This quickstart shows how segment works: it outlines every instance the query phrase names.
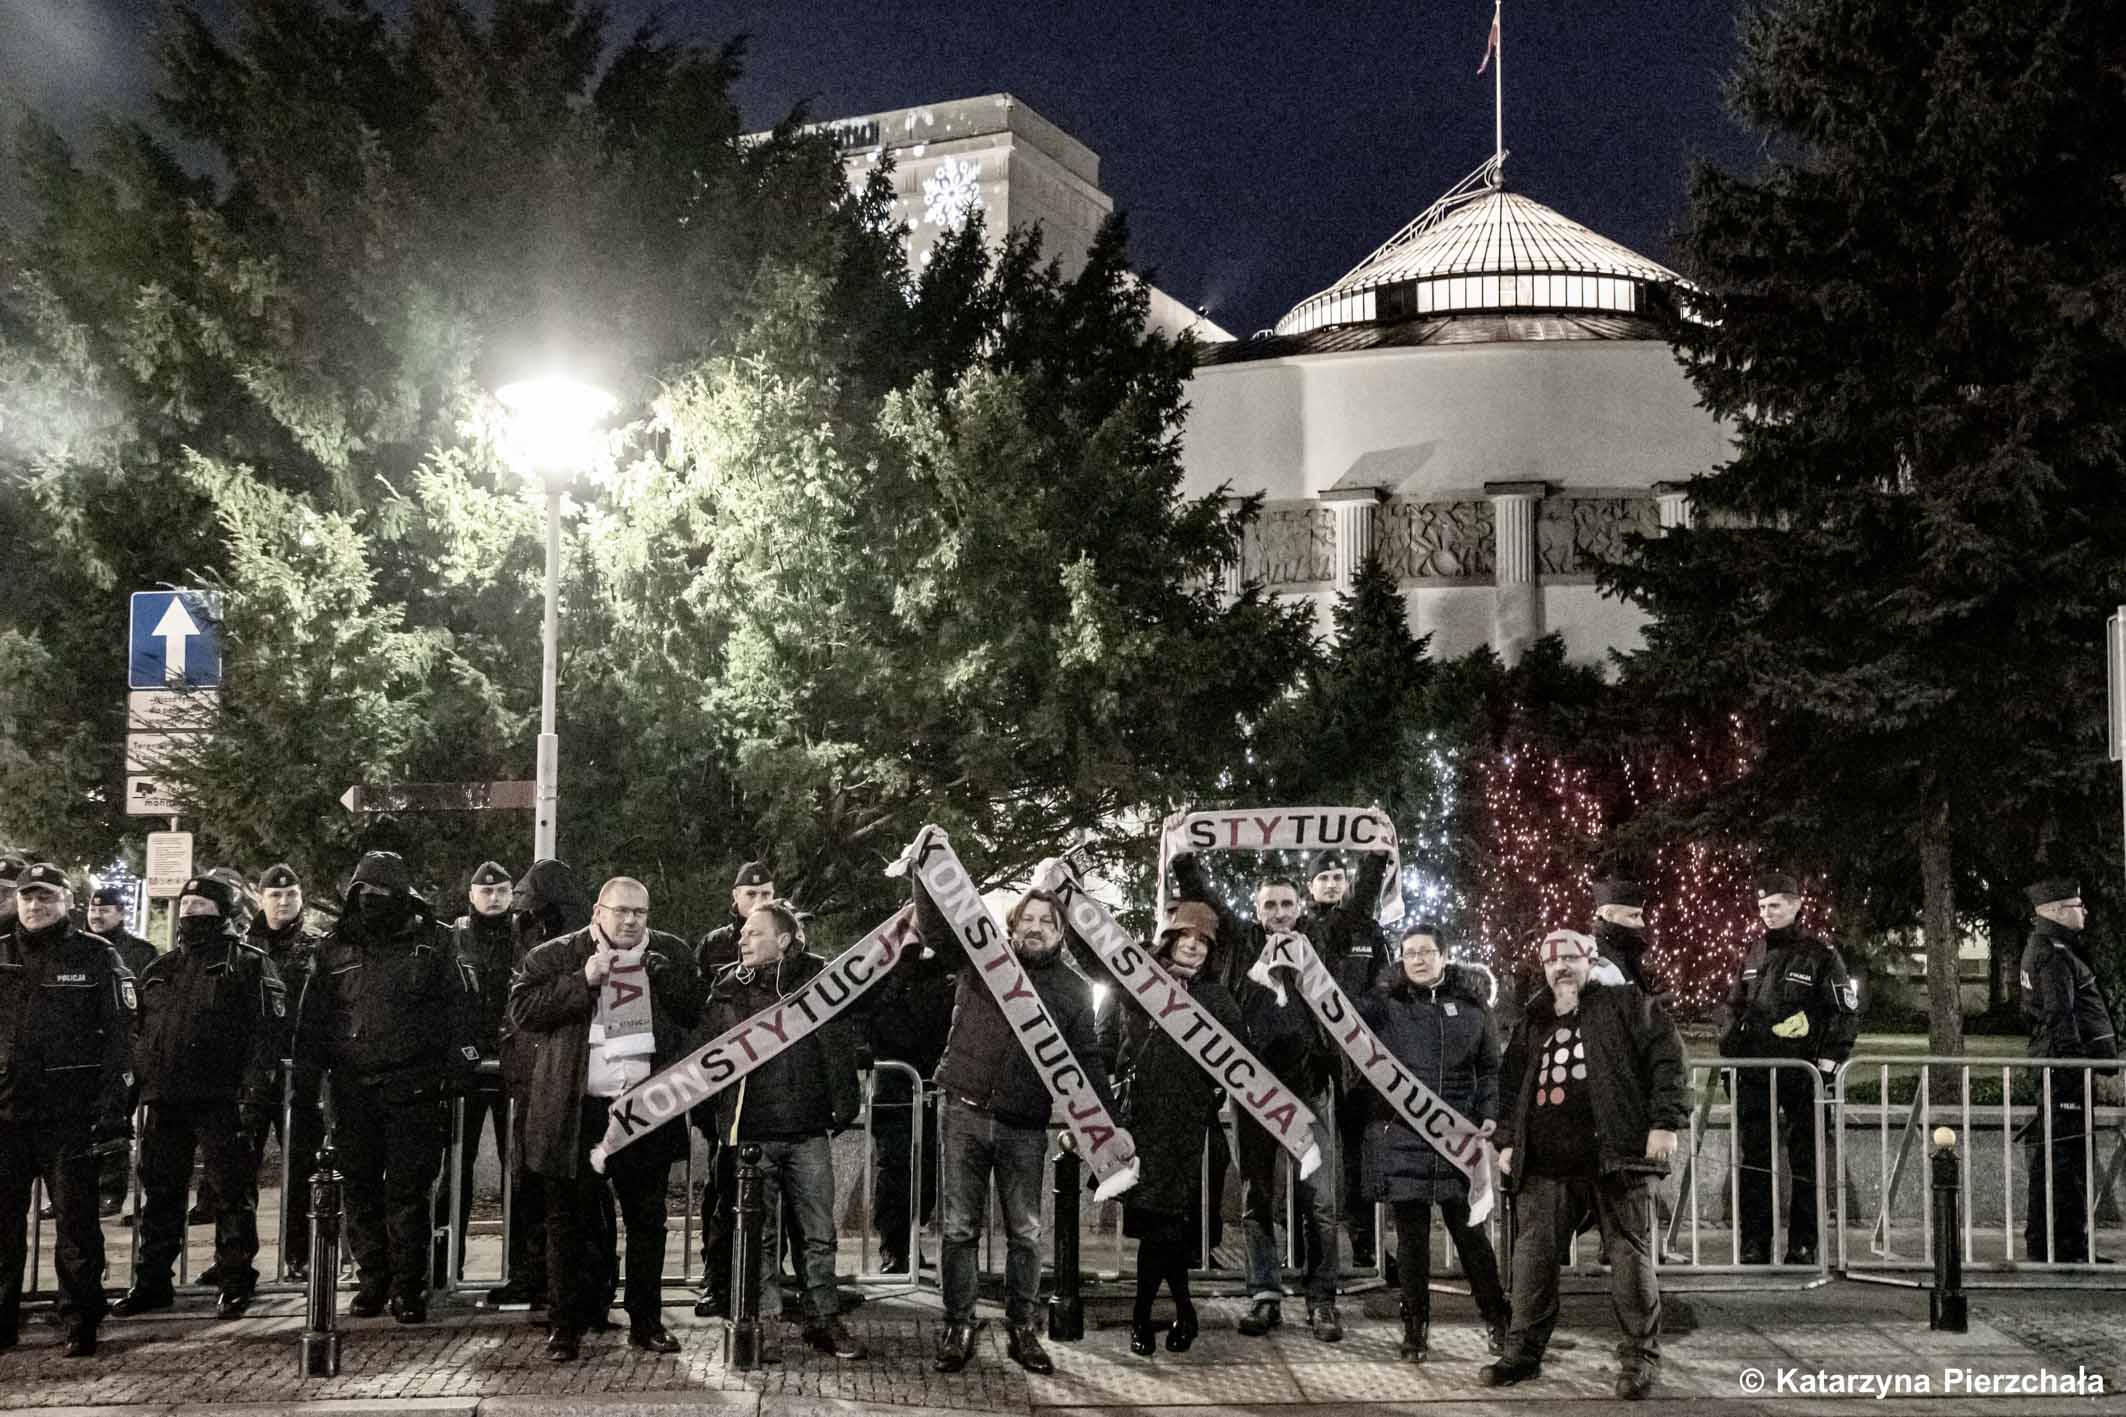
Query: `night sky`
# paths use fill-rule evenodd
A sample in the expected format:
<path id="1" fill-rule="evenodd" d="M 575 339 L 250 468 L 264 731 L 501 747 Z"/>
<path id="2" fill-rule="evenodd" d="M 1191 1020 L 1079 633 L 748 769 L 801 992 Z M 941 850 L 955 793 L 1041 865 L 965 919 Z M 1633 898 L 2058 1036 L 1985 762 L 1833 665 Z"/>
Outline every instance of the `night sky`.
<path id="1" fill-rule="evenodd" d="M 1135 263 L 1166 289 L 1243 336 L 1342 274 L 1491 152 L 1492 81 L 1475 73 L 1491 19 L 1491 0 L 1076 3 L 988 0 L 612 1 L 616 35 L 661 12 L 669 34 L 712 42 L 743 32 L 753 40 L 738 98 L 748 122 L 765 127 L 802 101 L 818 119 L 1008 91 L 1091 147 L 1101 158 L 1101 185 L 1131 219 Z M 1744 0 L 1505 0 L 1505 168 L 1510 186 L 1647 255 L 1666 261 L 1692 158 L 1745 168 L 1757 161 L 1758 144 L 1723 115 L 1718 92 L 1736 54 L 1735 20 Z M 148 113 L 153 0 L 0 0 L 0 97 L 25 100 L 78 137 L 97 110 Z M 19 218 L 22 199 L 10 165 L 0 184 L 0 215 Z"/>

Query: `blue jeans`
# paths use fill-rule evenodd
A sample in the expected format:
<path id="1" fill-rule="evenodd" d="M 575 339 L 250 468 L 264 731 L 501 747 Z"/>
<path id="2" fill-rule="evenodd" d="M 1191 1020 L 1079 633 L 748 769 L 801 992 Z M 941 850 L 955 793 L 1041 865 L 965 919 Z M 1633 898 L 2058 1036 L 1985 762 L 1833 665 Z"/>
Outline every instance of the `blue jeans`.
<path id="1" fill-rule="evenodd" d="M 1333 1089 L 1303 1100 L 1323 1123 L 1318 1135 L 1323 1147 L 1322 1164 L 1312 1177 L 1300 1182 L 1295 1164 L 1290 1175 L 1298 1190 L 1297 1208 L 1302 1226 L 1306 1295 L 1311 1304 L 1333 1303 L 1338 1292 L 1343 1254 L 1343 1196 L 1341 1141 L 1336 1124 Z M 1278 1300 L 1282 1298 L 1281 1257 L 1275 1228 L 1283 1213 L 1278 1194 L 1281 1148 L 1253 1119 L 1243 1118 L 1238 1128 L 1243 1173 L 1249 1295 L 1252 1300 Z"/>
<path id="2" fill-rule="evenodd" d="M 796 1216 L 802 1273 L 798 1277 L 809 1322 L 823 1323 L 840 1313 L 836 1278 L 836 1236 L 833 1210 L 835 1191 L 830 1138 L 824 1133 L 795 1140 L 760 1140 L 763 1156 L 761 1161 L 763 1234 L 758 1254 L 761 1279 L 761 1314 L 772 1317 L 782 1310 L 779 1282 L 780 1245 L 775 1241 L 775 1220 L 787 1212 Z"/>
<path id="3" fill-rule="evenodd" d="M 940 1124 L 943 1153 L 940 1179 L 944 1216 L 941 1270 L 946 1323 L 971 1324 L 978 1292 L 977 1245 L 988 1206 L 990 1178 L 993 1172 L 1007 1230 L 1006 1307 L 1008 1325 L 1017 1327 L 1033 1325 L 1040 1273 L 1041 1189 L 1048 1156 L 1048 1128 L 1017 1126 L 970 1107 L 947 1094 L 940 1105 Z"/>

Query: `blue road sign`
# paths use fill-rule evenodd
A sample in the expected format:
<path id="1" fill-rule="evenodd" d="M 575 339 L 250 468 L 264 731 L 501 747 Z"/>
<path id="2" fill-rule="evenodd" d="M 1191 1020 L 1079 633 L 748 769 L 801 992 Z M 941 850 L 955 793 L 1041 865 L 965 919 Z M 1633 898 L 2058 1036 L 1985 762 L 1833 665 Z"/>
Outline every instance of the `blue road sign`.
<path id="1" fill-rule="evenodd" d="M 208 689 L 221 684 L 221 652 L 218 626 L 202 592 L 187 590 L 165 590 L 132 593 L 128 661 L 129 686 L 136 689 Z"/>

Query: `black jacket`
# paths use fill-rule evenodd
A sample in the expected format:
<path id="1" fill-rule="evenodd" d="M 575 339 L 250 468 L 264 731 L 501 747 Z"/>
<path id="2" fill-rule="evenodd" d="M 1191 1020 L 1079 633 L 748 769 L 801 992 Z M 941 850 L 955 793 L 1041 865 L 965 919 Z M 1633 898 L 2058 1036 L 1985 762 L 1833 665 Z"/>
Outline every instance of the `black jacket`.
<path id="1" fill-rule="evenodd" d="M 1729 1024 L 1720 1044 L 1721 1056 L 1732 1057 L 1844 1061 L 1852 1051 L 1859 1028 L 1857 992 L 1838 951 L 1828 943 L 1789 927 L 1767 933 L 1750 951 L 1728 994 Z M 1790 1036 L 1774 1031 L 1783 1027 Z"/>
<path id="2" fill-rule="evenodd" d="M 839 1131 L 855 1122 L 860 1110 L 856 1039 L 860 1021 L 846 1013 L 823 1024 L 713 1099 L 717 1138 L 726 1142 L 737 1140 L 793 1139 Z M 712 982 L 703 1035 L 705 1041 L 727 1031 L 806 985 L 825 967 L 826 961 L 795 946 L 773 969 L 749 970 L 736 962 L 719 971 Z"/>
<path id="3" fill-rule="evenodd" d="M 535 861 L 517 887 L 512 915 L 512 954 L 515 970 L 521 970 L 524 961 L 537 945 L 583 930 L 590 924 L 594 898 L 565 863 L 549 857 Z M 532 1081 L 538 1035 L 518 1031 L 508 1018 L 506 997 L 497 1045 L 502 1083 L 512 1097 L 523 1097 Z"/>
<path id="4" fill-rule="evenodd" d="M 457 960 L 470 968 L 480 993 L 475 1040 L 483 1058 L 498 1058 L 500 1036 L 513 977 L 522 957 L 516 948 L 512 914 L 507 912 L 494 916 L 469 915 L 460 917 L 452 926 L 453 944 Z"/>
<path id="5" fill-rule="evenodd" d="M 589 1146 L 579 1133 L 589 1057 L 589 1031 L 597 1013 L 597 996 L 585 976 L 583 967 L 598 947 L 590 927 L 538 945 L 527 954 L 509 994 L 507 1014 L 512 1034 L 534 1041 L 526 1097 L 525 1163 L 539 1175 L 573 1177 Z M 651 931 L 642 956 L 652 998 L 653 1074 L 692 1051 L 703 1000 L 701 981 L 685 943 L 668 933 Z M 647 1148 L 650 1159 L 679 1160 L 686 1154 L 685 1128 L 666 1126 L 634 1143 L 632 1148 Z"/>
<path id="6" fill-rule="evenodd" d="M 1403 1067 L 1462 1115 L 1479 1123 L 1497 1118 L 1501 1052 L 1490 1014 L 1492 982 L 1486 971 L 1450 963 L 1439 983 L 1428 987 L 1411 983 L 1399 962 L 1384 969 L 1374 988 L 1357 1000 L 1359 1015 Z M 1463 1201 L 1468 1197 L 1465 1175 L 1409 1126 L 1400 1113 L 1376 1093 L 1364 1132 L 1361 1178 L 1363 1196 L 1373 1201 Z"/>
<path id="7" fill-rule="evenodd" d="M 123 1128 L 128 1112 L 128 1068 L 137 1004 L 136 983 L 108 942 L 65 921 L 32 934 L 16 923 L 0 935 L 0 1120 L 18 1122 L 83 1118 L 108 1132 Z"/>
<path id="8" fill-rule="evenodd" d="M 1646 1140 L 1649 1130 L 1684 1131 L 1690 1114 L 1687 1063 L 1680 1038 L 1660 1001 L 1633 986 L 1601 985 L 1590 981 L 1581 991 L 1578 1009 L 1587 1058 L 1602 1173 L 1666 1174 L 1667 1164 L 1645 1159 Z M 1516 1148 L 1526 1131 L 1541 1051 L 1557 1021 L 1552 993 L 1546 989 L 1530 1000 L 1509 1041 L 1501 1063 L 1500 1086 L 1505 1108 L 1492 1139 L 1498 1149 Z M 1507 1184 L 1510 1190 L 1528 1173 L 1530 1158 L 1516 1152 Z"/>
<path id="9" fill-rule="evenodd" d="M 449 934 L 417 896 L 412 898 L 412 914 L 391 934 L 378 937 L 353 909 L 352 893 L 336 927 L 319 945 L 314 970 L 299 1003 L 294 1054 L 298 1067 L 330 1069 L 340 1084 L 376 1088 L 393 1102 L 445 1096 L 464 1088 L 476 1070 L 477 980 L 455 959 Z"/>
<path id="10" fill-rule="evenodd" d="M 732 910 L 728 922 L 705 935 L 697 947 L 696 962 L 704 979 L 713 979 L 718 972 L 736 963 L 739 958 L 738 936 L 745 922 Z"/>
<path id="11" fill-rule="evenodd" d="M 140 1098 L 149 1103 L 200 1103 L 237 1101 L 270 1106 L 279 1102 L 278 1071 L 293 1021 L 285 985 L 265 953 L 237 936 L 232 922 L 223 934 L 203 944 L 181 944 L 156 959 L 138 980 L 139 1022 L 133 1058 Z"/>
<path id="12" fill-rule="evenodd" d="M 2094 973 L 2078 953 L 2079 933 L 2050 921 L 2037 920 L 2021 960 L 2020 969 L 2024 1013 L 2031 1032 L 2030 1057 L 2113 1059 L 2119 1057 L 2115 1025 Z"/>
<path id="13" fill-rule="evenodd" d="M 1110 991 L 1107 1012 L 1099 1024 L 1101 1053 L 1116 1078 L 1117 1120 L 1130 1130 L 1141 1165 L 1140 1182 L 1126 1196 L 1127 1206 L 1165 1216 L 1196 1215 L 1200 1208 L 1202 1158 L 1208 1127 L 1214 1124 L 1223 1093 L 1208 1073 L 1142 1008 Z M 1193 1001 L 1245 1044 L 1245 1028 L 1238 1005 L 1217 978 L 1213 959 L 1188 981 L 1187 991 Z"/>
<path id="14" fill-rule="evenodd" d="M 1650 933 L 1645 930 L 1635 930 L 1608 920 L 1596 920 L 1593 926 L 1593 937 L 1600 956 L 1613 963 L 1626 980 L 1650 993 L 1658 994 L 1663 992 L 1644 960 L 1650 946 Z"/>
<path id="15" fill-rule="evenodd" d="M 121 928 L 97 936 L 108 942 L 118 954 L 122 962 L 138 981 L 148 966 L 162 953 L 150 941 Z"/>
<path id="16" fill-rule="evenodd" d="M 261 950 L 273 964 L 291 1000 L 298 1000 L 315 964 L 317 950 L 323 936 L 305 927 L 300 917 L 290 925 L 276 931 L 266 927 L 264 914 L 260 913 L 252 918 L 246 938 L 249 944 Z"/>
<path id="17" fill-rule="evenodd" d="M 934 1078 L 940 1090 L 1009 1124 L 1024 1127 L 1046 1126 L 1054 1105 L 1041 1076 L 1014 1035 L 1000 1007 L 966 955 L 953 928 L 911 872 L 918 931 L 933 957 L 927 961 L 911 950 L 901 966 L 919 976 L 958 966 L 951 1028 Z M 1101 1062 L 1091 984 L 1064 958 L 1072 946 L 1068 941 L 1043 960 L 1022 965 L 1028 980 L 1102 1104 L 1112 1113 L 1114 1105 Z"/>

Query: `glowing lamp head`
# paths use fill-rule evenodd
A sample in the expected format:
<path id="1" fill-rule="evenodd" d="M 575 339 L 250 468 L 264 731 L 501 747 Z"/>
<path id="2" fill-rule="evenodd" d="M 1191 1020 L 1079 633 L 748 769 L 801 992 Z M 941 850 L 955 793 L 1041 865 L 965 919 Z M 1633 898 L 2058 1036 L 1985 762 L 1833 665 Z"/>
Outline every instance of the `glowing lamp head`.
<path id="1" fill-rule="evenodd" d="M 495 392 L 506 413 L 500 447 L 505 461 L 529 481 L 549 487 L 566 484 L 592 464 L 600 450 L 600 428 L 618 406 L 612 394 L 563 376 L 549 374 L 508 383 Z"/>
<path id="2" fill-rule="evenodd" d="M 1956 1143 L 1956 1134 L 1952 1129 L 1946 1126 L 1939 1126 L 1933 1132 L 1933 1141 L 1937 1148 L 1952 1148 Z"/>

